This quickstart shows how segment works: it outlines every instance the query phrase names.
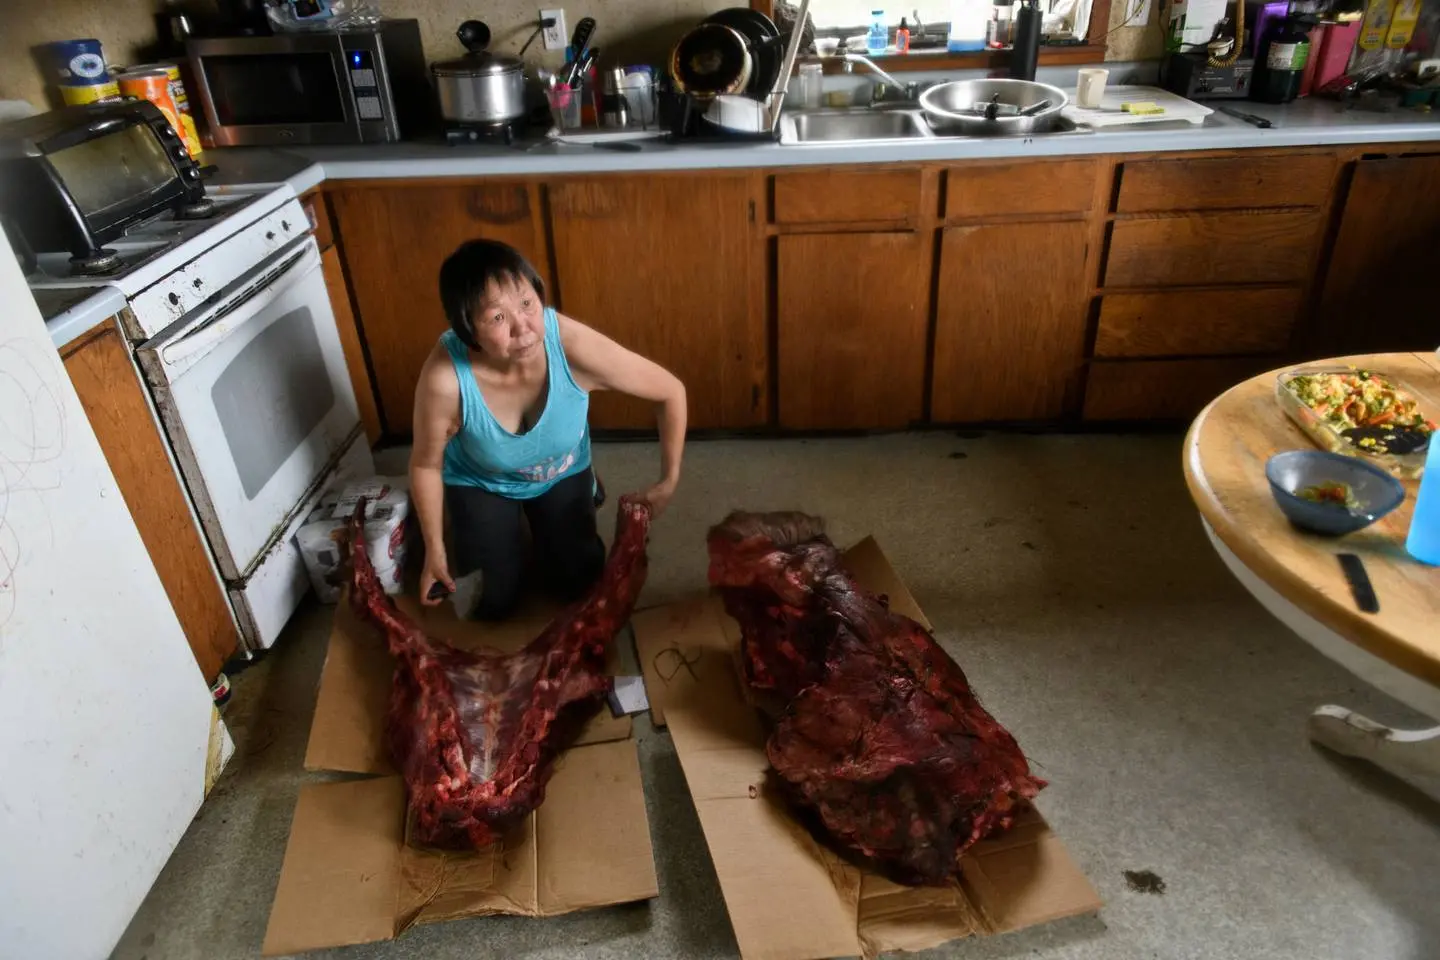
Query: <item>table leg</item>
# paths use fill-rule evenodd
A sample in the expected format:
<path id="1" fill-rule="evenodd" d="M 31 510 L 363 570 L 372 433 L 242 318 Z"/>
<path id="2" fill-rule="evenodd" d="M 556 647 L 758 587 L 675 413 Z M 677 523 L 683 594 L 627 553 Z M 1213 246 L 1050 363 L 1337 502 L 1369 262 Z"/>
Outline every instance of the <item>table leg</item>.
<path id="1" fill-rule="evenodd" d="M 1342 755 L 1364 760 L 1393 774 L 1402 775 L 1440 776 L 1440 726 L 1427 729 L 1409 730 L 1391 728 L 1375 722 L 1346 708 L 1334 705 L 1319 707 L 1310 717 L 1309 734 L 1312 741 Z"/>

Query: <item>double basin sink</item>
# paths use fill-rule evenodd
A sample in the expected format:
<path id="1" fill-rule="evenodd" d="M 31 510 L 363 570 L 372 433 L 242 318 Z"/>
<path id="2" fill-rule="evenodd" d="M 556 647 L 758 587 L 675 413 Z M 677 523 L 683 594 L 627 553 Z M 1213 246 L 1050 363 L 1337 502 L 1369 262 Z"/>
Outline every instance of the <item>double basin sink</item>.
<path id="1" fill-rule="evenodd" d="M 926 120 L 922 111 L 915 109 L 846 108 L 798 111 L 782 115 L 780 144 L 787 145 L 843 144 L 850 145 L 910 140 L 955 139 L 953 135 L 936 133 Z M 1046 132 L 1017 135 L 1027 137 L 1047 137 L 1090 131 L 1063 121 L 1060 126 Z"/>

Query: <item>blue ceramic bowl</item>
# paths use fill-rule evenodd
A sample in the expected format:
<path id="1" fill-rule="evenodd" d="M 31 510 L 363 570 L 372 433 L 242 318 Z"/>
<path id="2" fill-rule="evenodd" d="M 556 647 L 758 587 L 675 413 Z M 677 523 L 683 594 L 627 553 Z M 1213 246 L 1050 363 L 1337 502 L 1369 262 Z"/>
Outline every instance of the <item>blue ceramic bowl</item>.
<path id="1" fill-rule="evenodd" d="M 1279 453 L 1271 457 L 1266 464 L 1266 475 L 1274 498 L 1284 514 L 1297 528 L 1324 535 L 1339 536 L 1360 530 L 1394 510 L 1404 500 L 1405 490 L 1399 480 L 1377 467 L 1352 457 L 1319 450 L 1298 450 Z M 1313 485 L 1337 482 L 1349 485 L 1358 503 L 1358 507 L 1348 508 L 1339 504 L 1318 503 L 1302 498 L 1297 492 Z"/>

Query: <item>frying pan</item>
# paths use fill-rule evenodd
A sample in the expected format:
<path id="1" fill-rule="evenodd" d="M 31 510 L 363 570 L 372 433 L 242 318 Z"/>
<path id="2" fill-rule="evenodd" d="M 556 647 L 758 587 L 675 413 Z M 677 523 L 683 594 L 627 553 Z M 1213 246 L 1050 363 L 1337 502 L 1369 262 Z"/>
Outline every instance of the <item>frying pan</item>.
<path id="1" fill-rule="evenodd" d="M 678 91 L 697 96 L 710 96 L 745 93 L 750 83 L 754 64 L 746 38 L 734 28 L 720 23 L 705 22 L 684 35 L 671 53 L 670 70 Z"/>
<path id="2" fill-rule="evenodd" d="M 735 7 L 722 10 L 705 19 L 704 23 L 719 23 L 732 28 L 744 36 L 749 45 L 752 62 L 751 79 L 744 92 L 751 97 L 759 99 L 769 93 L 778 76 L 784 51 L 784 41 L 775 22 L 763 13 L 746 7 Z"/>

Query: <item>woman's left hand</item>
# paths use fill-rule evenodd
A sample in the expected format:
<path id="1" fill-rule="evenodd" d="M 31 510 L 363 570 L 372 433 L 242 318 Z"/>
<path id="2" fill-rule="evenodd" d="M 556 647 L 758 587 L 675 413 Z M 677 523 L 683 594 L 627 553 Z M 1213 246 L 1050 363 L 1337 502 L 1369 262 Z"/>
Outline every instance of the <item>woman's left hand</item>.
<path id="1" fill-rule="evenodd" d="M 658 518 L 666 509 L 675 492 L 676 484 L 672 481 L 663 481 L 638 494 L 639 498 L 644 500 L 651 506 L 652 516 Z"/>

